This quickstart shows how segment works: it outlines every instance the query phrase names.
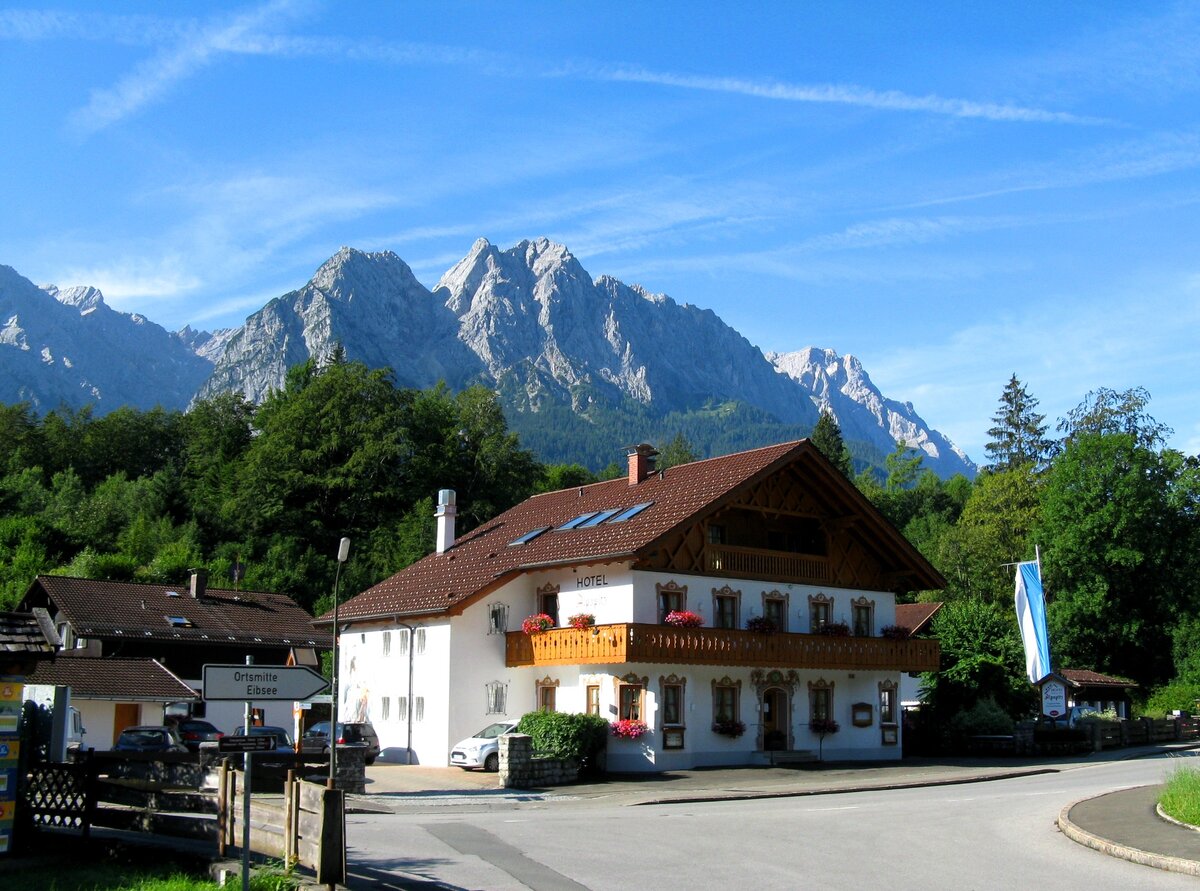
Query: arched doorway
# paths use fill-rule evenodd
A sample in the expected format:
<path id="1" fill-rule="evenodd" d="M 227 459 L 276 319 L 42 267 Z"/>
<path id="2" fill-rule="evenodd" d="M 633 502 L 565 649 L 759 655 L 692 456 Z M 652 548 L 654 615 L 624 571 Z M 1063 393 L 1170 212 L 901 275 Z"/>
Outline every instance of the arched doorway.
<path id="1" fill-rule="evenodd" d="M 787 690 L 777 687 L 772 687 L 762 691 L 762 751 L 786 751 L 789 746 L 789 733 L 790 723 Z"/>

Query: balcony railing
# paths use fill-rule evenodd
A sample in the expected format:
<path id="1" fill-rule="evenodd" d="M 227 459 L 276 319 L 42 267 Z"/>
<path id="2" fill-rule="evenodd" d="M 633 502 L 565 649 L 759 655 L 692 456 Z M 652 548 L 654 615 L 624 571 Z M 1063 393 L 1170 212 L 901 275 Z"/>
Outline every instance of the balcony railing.
<path id="1" fill-rule="evenodd" d="M 587 629 L 554 629 L 534 636 L 512 631 L 506 635 L 506 663 L 509 667 L 649 663 L 811 669 L 874 669 L 890 671 L 934 671 L 939 667 L 940 647 L 938 640 L 920 639 L 895 640 L 870 637 L 838 637 L 791 633 L 765 634 L 740 630 L 679 627 L 633 623 L 602 625 Z"/>
<path id="2" fill-rule="evenodd" d="M 747 578 L 786 579 L 812 583 L 827 583 L 832 580 L 828 558 L 753 548 L 710 544 L 705 547 L 704 555 L 706 571 Z"/>

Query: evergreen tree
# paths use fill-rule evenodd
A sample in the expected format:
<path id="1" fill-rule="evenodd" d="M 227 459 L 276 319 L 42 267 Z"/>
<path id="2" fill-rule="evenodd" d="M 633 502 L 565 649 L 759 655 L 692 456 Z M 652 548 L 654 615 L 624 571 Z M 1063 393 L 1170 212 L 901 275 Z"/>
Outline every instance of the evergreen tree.
<path id="1" fill-rule="evenodd" d="M 667 445 L 663 448 L 657 460 L 657 467 L 664 470 L 670 467 L 690 463 L 698 459 L 692 445 L 683 434 L 677 432 Z"/>
<path id="2" fill-rule="evenodd" d="M 836 419 L 830 411 L 823 411 L 810 436 L 811 441 L 842 473 L 846 478 L 853 478 L 853 469 L 851 455 L 844 441 L 840 427 Z"/>
<path id="3" fill-rule="evenodd" d="M 986 432 L 991 439 L 985 446 L 985 451 L 991 462 L 987 469 L 993 471 L 1008 471 L 1029 463 L 1038 469 L 1045 464 L 1053 445 L 1045 436 L 1047 428 L 1043 423 L 1044 415 L 1037 413 L 1038 400 L 1030 395 L 1014 373 L 1001 395 L 999 409 L 992 419 L 995 425 Z"/>

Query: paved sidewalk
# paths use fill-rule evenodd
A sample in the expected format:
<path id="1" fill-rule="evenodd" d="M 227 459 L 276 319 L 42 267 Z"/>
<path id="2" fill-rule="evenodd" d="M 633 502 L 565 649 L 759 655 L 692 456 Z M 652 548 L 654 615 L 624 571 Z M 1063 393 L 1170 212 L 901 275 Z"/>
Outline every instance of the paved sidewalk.
<path id="1" fill-rule="evenodd" d="M 1200 876 L 1200 831 L 1165 820 L 1157 814 L 1156 805 L 1160 786 L 1145 786 L 1110 793 L 1081 801 L 1062 809 L 1058 822 L 1065 835 L 1077 842 L 1116 857 L 1165 870 Z"/>

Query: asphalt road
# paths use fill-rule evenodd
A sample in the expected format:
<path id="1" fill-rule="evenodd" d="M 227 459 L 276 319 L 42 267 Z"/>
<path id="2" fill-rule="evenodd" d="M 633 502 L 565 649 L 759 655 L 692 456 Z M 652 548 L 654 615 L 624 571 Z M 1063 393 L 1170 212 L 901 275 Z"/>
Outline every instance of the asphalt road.
<path id="1" fill-rule="evenodd" d="M 620 807 L 604 800 L 513 801 L 499 798 L 486 809 L 461 809 L 433 804 L 394 814 L 358 814 L 347 817 L 352 888 L 437 888 L 552 891 L 563 889 L 743 889 L 1015 889 L 1196 888 L 1196 879 L 1118 860 L 1076 844 L 1059 833 L 1054 820 L 1064 804 L 1117 789 L 1161 782 L 1181 760 L 1159 757 L 1084 766 L 1050 774 L 960 785 L 787 798 Z"/>

